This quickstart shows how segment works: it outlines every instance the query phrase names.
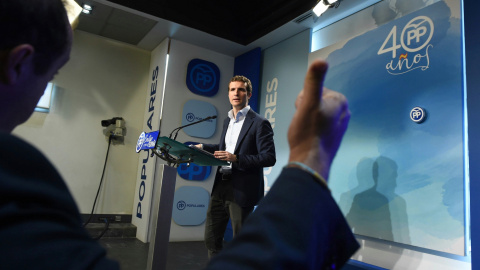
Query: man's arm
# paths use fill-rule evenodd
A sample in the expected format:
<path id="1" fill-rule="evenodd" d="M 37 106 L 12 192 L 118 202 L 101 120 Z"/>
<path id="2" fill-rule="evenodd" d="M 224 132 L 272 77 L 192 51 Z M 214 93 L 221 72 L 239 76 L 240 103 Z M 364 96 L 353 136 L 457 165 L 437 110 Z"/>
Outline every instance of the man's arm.
<path id="1" fill-rule="evenodd" d="M 214 152 L 219 150 L 219 144 L 203 144 L 203 150 L 207 151 L 213 154 Z"/>
<path id="2" fill-rule="evenodd" d="M 245 170 L 250 168 L 269 167 L 275 165 L 276 161 L 276 157 L 274 141 L 273 136 L 274 135 L 273 130 L 269 121 L 265 119 L 262 119 L 257 126 L 255 135 L 256 137 L 256 149 L 258 150 L 258 154 L 250 155 L 248 154 L 242 155 L 241 152 L 237 158 L 237 164 L 239 169 Z"/>

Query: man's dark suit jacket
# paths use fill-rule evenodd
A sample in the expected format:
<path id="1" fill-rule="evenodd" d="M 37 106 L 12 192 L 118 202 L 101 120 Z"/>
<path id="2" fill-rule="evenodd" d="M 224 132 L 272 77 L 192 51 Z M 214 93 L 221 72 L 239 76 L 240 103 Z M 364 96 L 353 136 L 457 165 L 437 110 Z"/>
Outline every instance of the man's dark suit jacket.
<path id="1" fill-rule="evenodd" d="M 213 257 L 206 269 L 211 270 L 251 270 L 255 269 L 270 270 L 340 269 L 349 259 L 359 247 L 342 213 L 327 188 L 321 184 L 310 174 L 300 169 L 294 168 L 285 168 L 277 179 L 271 189 L 260 203 L 257 208 L 246 220 L 237 236 L 217 255 Z"/>
<path id="2" fill-rule="evenodd" d="M 76 204 L 61 177 L 49 161 L 37 150 L 25 142 L 8 134 L 0 134 L 0 253 L 0 269 L 119 269 L 118 264 L 106 258 L 105 250 L 81 227 L 81 220 Z M 341 213 L 327 189 L 319 184 L 311 175 L 299 169 L 290 168 L 284 170 L 266 197 L 244 223 L 242 230 L 222 252 L 215 256 L 207 268 L 212 269 L 327 269 L 335 263 L 338 269 L 349 258 L 358 247 Z"/>
<path id="3" fill-rule="evenodd" d="M 272 167 L 276 163 L 275 149 L 273 137 L 273 130 L 269 121 L 250 109 L 246 116 L 233 154 L 237 155 L 239 161 L 233 163 L 232 170 L 232 180 L 234 191 L 234 198 L 236 203 L 243 207 L 251 207 L 257 204 L 264 195 L 263 167 Z M 219 150 L 223 151 L 226 149 L 225 138 L 230 119 L 227 117 L 224 122 L 221 138 L 219 144 L 204 144 L 203 149 L 212 153 Z M 221 181 L 221 175 L 218 167 L 213 188 L 214 190 L 217 181 Z"/>
<path id="4" fill-rule="evenodd" d="M 107 259 L 105 250 L 94 240 L 89 236 L 87 231 L 82 227 L 82 221 L 77 206 L 67 187 L 59 174 L 49 161 L 37 150 L 27 143 L 11 135 L 0 132 L 0 269 L 119 269 L 118 263 Z"/>

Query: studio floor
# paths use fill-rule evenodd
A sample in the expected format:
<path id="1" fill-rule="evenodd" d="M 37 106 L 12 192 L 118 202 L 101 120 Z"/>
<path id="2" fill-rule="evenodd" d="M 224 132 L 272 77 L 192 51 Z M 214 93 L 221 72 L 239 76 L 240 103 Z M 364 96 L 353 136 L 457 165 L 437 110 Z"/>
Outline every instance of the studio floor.
<path id="1" fill-rule="evenodd" d="M 99 243 L 106 248 L 108 257 L 119 262 L 121 270 L 142 270 L 147 268 L 147 261 L 149 244 L 141 242 L 141 241 L 135 238 L 129 238 L 112 237 L 108 238 L 100 238 Z M 168 247 L 167 264 L 166 270 L 202 270 L 206 265 L 208 260 L 207 251 L 203 242 L 170 242 Z"/>
<path id="2" fill-rule="evenodd" d="M 146 244 L 135 238 L 128 238 L 113 237 L 109 238 L 100 238 L 99 243 L 106 248 L 108 257 L 117 261 L 118 261 L 122 270 L 144 270 L 147 266 L 147 262 L 149 243 Z M 193 242 L 170 242 L 168 248 L 167 263 L 166 270 L 203 270 L 207 264 L 208 260 L 207 251 L 203 242 L 199 241 Z M 341 270 L 379 270 L 384 268 L 376 267 L 372 268 L 365 266 L 346 264 Z"/>

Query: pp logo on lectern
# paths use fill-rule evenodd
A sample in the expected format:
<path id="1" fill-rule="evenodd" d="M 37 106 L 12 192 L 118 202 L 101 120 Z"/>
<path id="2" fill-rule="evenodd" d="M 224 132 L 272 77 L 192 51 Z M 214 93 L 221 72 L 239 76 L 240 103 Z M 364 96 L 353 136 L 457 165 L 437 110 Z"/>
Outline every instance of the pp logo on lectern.
<path id="1" fill-rule="evenodd" d="M 206 179 L 210 176 L 212 170 L 211 166 L 200 166 L 190 162 L 189 167 L 187 164 L 183 163 L 184 164 L 180 164 L 177 168 L 177 172 L 182 178 L 187 180 L 202 181 Z M 193 142 L 186 142 L 185 145 L 194 145 L 199 143 Z"/>
<path id="2" fill-rule="evenodd" d="M 185 164 L 181 164 L 177 169 L 178 174 L 184 179 L 189 180 L 203 181 L 204 180 L 209 177 L 209 176 L 211 172 L 211 166 L 200 166 L 193 163 L 190 163 L 189 167 Z"/>
<path id="3" fill-rule="evenodd" d="M 196 94 L 210 97 L 215 95 L 218 91 L 219 87 L 220 71 L 218 67 L 213 63 L 204 60 L 198 59 L 194 59 L 189 62 L 187 69 L 187 75 L 186 82 L 188 89 L 192 92 Z"/>

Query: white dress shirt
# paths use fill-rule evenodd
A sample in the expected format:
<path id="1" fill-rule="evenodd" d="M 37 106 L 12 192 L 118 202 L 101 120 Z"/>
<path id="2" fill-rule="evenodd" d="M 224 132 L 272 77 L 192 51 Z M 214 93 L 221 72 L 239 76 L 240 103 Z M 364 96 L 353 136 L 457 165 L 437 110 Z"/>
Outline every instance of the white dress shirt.
<path id="1" fill-rule="evenodd" d="M 243 125 L 245 118 L 246 115 L 250 109 L 250 106 L 247 106 L 241 110 L 237 113 L 236 118 L 233 114 L 233 109 L 228 112 L 228 116 L 230 120 L 225 137 L 225 143 L 226 147 L 225 151 L 226 151 L 233 154 L 238 140 L 239 135 Z M 231 169 L 231 162 L 229 166 L 223 166 L 229 168 L 230 167 Z"/>

